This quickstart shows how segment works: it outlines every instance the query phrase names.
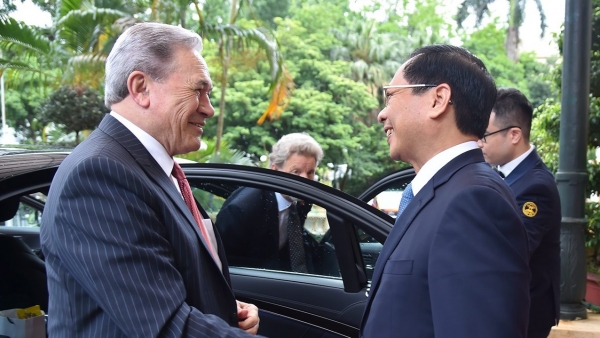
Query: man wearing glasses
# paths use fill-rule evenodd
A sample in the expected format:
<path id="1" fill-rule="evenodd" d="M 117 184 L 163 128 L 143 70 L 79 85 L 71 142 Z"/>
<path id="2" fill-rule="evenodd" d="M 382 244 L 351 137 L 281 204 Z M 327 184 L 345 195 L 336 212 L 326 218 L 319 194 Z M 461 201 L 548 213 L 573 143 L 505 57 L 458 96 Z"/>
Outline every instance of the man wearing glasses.
<path id="1" fill-rule="evenodd" d="M 476 141 L 484 135 L 497 92 L 493 79 L 481 61 L 465 49 L 448 45 L 436 45 L 421 48 L 413 52 L 384 90 L 387 104 L 378 117 L 387 136 L 391 159 L 409 162 L 418 174 L 404 191 L 396 222 L 386 240 L 376 265 L 361 327 L 361 337 L 480 338 L 526 337 L 528 316 L 530 275 L 526 234 L 511 190 L 485 161 Z"/>
<path id="2" fill-rule="evenodd" d="M 528 332 L 528 338 L 539 338 L 548 336 L 552 326 L 556 325 L 559 318 L 560 246 L 560 224 L 561 218 L 559 193 L 553 176 L 529 141 L 533 110 L 532 105 L 522 93 L 516 89 L 499 89 L 486 134 L 478 142 L 487 162 L 498 167 L 498 171 L 505 177 L 505 181 L 514 192 L 528 236 L 530 259 L 530 267 L 532 275 L 530 290 L 531 301 Z"/>

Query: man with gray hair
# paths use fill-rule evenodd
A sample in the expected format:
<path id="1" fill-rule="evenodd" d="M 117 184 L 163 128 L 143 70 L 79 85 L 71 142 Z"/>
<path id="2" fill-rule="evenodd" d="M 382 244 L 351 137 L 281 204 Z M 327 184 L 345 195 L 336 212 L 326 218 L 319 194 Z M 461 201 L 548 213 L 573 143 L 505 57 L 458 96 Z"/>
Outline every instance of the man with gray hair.
<path id="1" fill-rule="evenodd" d="M 304 273 L 313 272 L 311 248 L 317 244 L 305 231 L 303 225 L 312 206 L 291 196 L 250 187 L 241 187 L 232 193 L 221 209 L 217 217 L 216 225 L 221 235 L 229 263 L 233 266 L 263 268 Z M 293 133 L 284 136 L 275 144 L 269 157 L 271 169 L 304 177 L 312 180 L 315 176 L 316 167 L 323 157 L 322 147 L 307 133 Z"/>
<path id="2" fill-rule="evenodd" d="M 54 337 L 243 337 L 258 331 L 258 309 L 253 305 L 236 301 L 232 292 L 223 246 L 206 213 L 194 199 L 184 174 L 172 156 L 197 150 L 206 120 L 215 114 L 209 98 L 212 84 L 207 65 L 201 54 L 202 42 L 198 35 L 180 27 L 154 23 L 141 23 L 128 28 L 118 39 L 106 61 L 105 103 L 112 111 L 103 120 L 97 129 L 68 156 L 57 171 L 49 193 L 41 228 L 42 249 L 46 257 L 49 292 L 49 310 L 48 335 Z"/>

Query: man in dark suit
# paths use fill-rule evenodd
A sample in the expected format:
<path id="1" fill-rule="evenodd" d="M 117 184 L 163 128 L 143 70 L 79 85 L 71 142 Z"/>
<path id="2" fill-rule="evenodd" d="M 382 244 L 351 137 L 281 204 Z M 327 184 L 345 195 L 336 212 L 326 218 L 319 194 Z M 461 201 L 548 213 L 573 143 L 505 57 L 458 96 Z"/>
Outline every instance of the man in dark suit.
<path id="1" fill-rule="evenodd" d="M 41 227 L 42 248 L 46 257 L 49 292 L 49 337 L 242 337 L 258 331 L 258 310 L 254 305 L 236 302 L 230 286 L 228 268 L 218 233 L 213 230 L 206 214 L 194 201 L 181 169 L 172 156 L 199 149 L 202 128 L 214 112 L 208 97 L 212 84 L 206 63 L 200 54 L 202 43 L 199 35 L 178 27 L 154 23 L 142 23 L 130 27 L 119 37 L 106 62 L 105 102 L 112 112 L 104 118 L 99 127 L 67 157 L 58 170 L 51 186 Z"/>
<path id="2" fill-rule="evenodd" d="M 463 48 L 447 45 L 426 46 L 414 51 L 397 72 L 389 86 L 384 86 L 386 105 L 379 115 L 379 120 L 383 123 L 392 159 L 409 162 L 418 174 L 404 192 L 398 216 L 378 258 L 361 328 L 362 337 L 410 337 L 513 338 L 526 337 L 529 300 L 528 288 L 530 279 L 526 234 L 510 189 L 485 161 L 476 141 L 483 136 L 496 95 L 495 83 L 480 60 Z"/>
<path id="3" fill-rule="evenodd" d="M 242 187 L 233 192 L 225 202 L 217 217 L 216 226 L 221 234 L 228 261 L 232 266 L 261 268 L 300 272 L 315 272 L 312 257 L 313 252 L 318 244 L 304 229 L 304 224 L 312 205 L 297 200 L 293 197 L 274 192 L 248 187 Z M 312 180 L 315 176 L 316 168 L 323 157 L 322 147 L 307 133 L 293 133 L 284 136 L 273 146 L 273 150 L 269 156 L 271 169 L 301 176 Z M 302 245 L 297 247 L 293 246 L 293 231 L 300 232 Z M 302 260 L 295 266 L 290 258 L 294 250 L 301 251 L 298 259 Z M 295 214 L 299 222 L 295 225 L 289 218 Z M 289 228 L 298 226 L 298 229 Z"/>
<path id="4" fill-rule="evenodd" d="M 560 272 L 560 232 L 561 212 L 560 199 L 553 175 L 545 165 L 529 140 L 533 113 L 533 107 L 526 97 L 515 88 L 499 89 L 486 133 L 478 143 L 487 162 L 498 167 L 499 172 L 505 177 L 505 181 L 513 190 L 528 237 L 530 259 L 529 263 L 532 276 L 530 287 L 531 302 L 529 315 L 528 338 L 548 337 L 552 326 L 556 325 L 559 318 L 560 299 L 559 294 Z"/>

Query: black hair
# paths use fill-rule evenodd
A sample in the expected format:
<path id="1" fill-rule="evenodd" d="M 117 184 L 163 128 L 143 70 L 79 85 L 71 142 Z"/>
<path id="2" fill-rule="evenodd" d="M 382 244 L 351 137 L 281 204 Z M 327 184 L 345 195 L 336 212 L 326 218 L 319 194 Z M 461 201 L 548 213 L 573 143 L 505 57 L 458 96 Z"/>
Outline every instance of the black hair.
<path id="1" fill-rule="evenodd" d="M 411 84 L 433 84 L 438 85 L 446 82 L 451 88 L 451 100 L 454 107 L 457 128 L 465 135 L 473 135 L 478 138 L 482 138 L 488 125 L 490 116 L 497 92 L 494 80 L 481 60 L 464 48 L 450 45 L 432 45 L 417 49 L 409 57 L 409 61 L 404 68 L 404 78 Z M 414 88 L 412 92 L 421 93 L 431 88 Z"/>
<path id="2" fill-rule="evenodd" d="M 493 107 L 493 111 L 495 114 L 495 121 L 498 127 L 503 128 L 511 126 L 520 126 L 524 139 L 529 141 L 533 114 L 533 106 L 524 94 L 515 88 L 503 88 L 498 89 L 496 101 Z"/>

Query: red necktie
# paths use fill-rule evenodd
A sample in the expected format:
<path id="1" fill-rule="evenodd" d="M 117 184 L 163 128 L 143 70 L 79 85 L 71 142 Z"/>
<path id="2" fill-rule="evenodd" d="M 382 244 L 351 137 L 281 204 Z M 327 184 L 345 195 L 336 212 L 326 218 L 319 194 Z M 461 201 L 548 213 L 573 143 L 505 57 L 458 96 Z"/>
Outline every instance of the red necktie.
<path id="1" fill-rule="evenodd" d="M 212 246 L 211 241 L 201 216 L 198 208 L 196 204 L 189 184 L 182 169 L 179 164 L 175 162 L 173 167 L 172 174 L 177 180 L 182 194 L 185 202 L 191 212 L 210 251 L 214 258 L 216 254 Z"/>

